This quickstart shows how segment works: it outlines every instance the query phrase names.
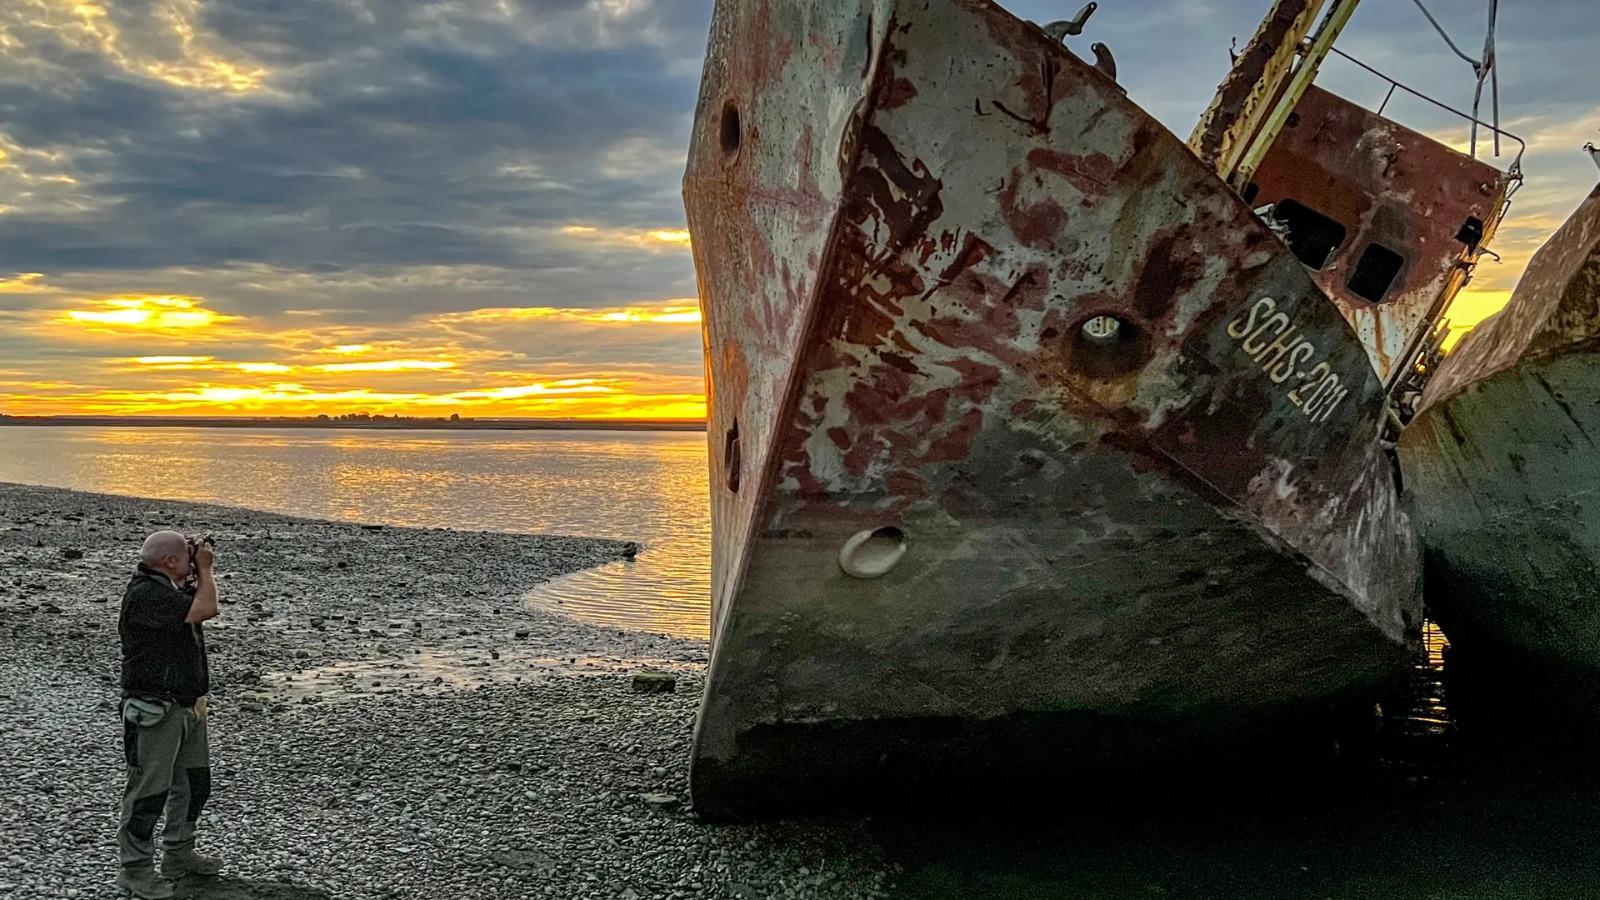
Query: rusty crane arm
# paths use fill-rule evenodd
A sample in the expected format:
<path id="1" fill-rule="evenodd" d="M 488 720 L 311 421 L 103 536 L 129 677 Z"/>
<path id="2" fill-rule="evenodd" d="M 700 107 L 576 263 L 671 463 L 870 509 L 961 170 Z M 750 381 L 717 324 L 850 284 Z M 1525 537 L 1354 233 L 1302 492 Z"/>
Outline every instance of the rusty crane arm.
<path id="1" fill-rule="evenodd" d="M 1275 0 L 1274 5 L 1238 57 L 1188 140 L 1189 147 L 1222 178 L 1228 180 L 1280 94 L 1323 0 Z"/>
<path id="2" fill-rule="evenodd" d="M 1324 0 L 1277 0 L 1224 81 L 1190 139 L 1190 147 L 1217 172 L 1218 176 L 1240 190 L 1248 183 L 1316 76 L 1320 67 L 1360 0 L 1332 0 L 1316 34 L 1308 38 L 1311 23 Z M 1303 55 L 1297 67 L 1294 59 Z"/>

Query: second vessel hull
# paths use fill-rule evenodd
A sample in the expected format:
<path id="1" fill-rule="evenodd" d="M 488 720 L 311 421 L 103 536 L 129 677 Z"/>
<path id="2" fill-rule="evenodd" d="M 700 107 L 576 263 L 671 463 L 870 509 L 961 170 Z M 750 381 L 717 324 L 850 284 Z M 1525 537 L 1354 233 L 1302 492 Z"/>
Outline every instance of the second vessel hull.
<path id="1" fill-rule="evenodd" d="M 1407 492 L 1413 496 L 1426 553 L 1429 602 L 1447 635 L 1459 649 L 1512 669 L 1546 668 L 1552 673 L 1580 674 L 1600 686 L 1600 401 L 1600 194 L 1591 195 L 1530 262 L 1507 308 L 1473 331 L 1445 360 L 1424 396 L 1424 406 L 1402 436 L 1400 448 Z"/>

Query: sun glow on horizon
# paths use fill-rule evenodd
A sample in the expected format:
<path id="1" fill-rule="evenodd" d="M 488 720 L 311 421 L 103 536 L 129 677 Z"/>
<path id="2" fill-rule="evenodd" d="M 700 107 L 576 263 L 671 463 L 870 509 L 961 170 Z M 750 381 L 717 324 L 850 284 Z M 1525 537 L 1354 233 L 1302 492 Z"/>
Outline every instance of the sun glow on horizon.
<path id="1" fill-rule="evenodd" d="M 1463 290 L 1452 302 L 1447 313 L 1448 333 L 1442 345 L 1443 349 L 1449 353 L 1472 329 L 1500 311 L 1510 299 L 1512 291 L 1508 289 L 1492 290 Z"/>
<path id="2" fill-rule="evenodd" d="M 45 285 L 41 277 L 16 276 L 0 285 L 45 294 L 46 308 L 20 314 L 24 329 L 77 356 L 72 377 L 61 379 L 58 363 L 0 372 L 0 412 L 18 415 L 312 416 L 357 413 L 412 416 L 504 417 L 691 420 L 704 419 L 703 379 L 696 360 L 665 365 L 630 360 L 629 346 L 682 341 L 697 345 L 700 313 L 697 297 L 613 307 L 493 307 L 445 313 L 423 313 L 395 322 L 368 325 L 332 324 L 305 327 L 303 319 L 234 316 L 214 311 L 204 298 L 182 294 L 130 293 L 96 297 L 72 296 Z M 595 361 L 566 360 L 565 346 L 596 346 Z M 119 355 L 110 350 L 135 347 L 147 352 Z"/>

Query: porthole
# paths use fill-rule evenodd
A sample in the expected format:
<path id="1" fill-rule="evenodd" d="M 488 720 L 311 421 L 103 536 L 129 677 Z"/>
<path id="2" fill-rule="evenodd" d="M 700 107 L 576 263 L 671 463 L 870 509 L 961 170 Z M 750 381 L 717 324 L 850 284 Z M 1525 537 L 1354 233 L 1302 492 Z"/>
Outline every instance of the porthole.
<path id="1" fill-rule="evenodd" d="M 742 144 L 743 130 L 740 112 L 734 101 L 730 100 L 724 105 L 719 122 L 719 141 L 725 160 L 732 161 L 738 154 Z"/>
<path id="2" fill-rule="evenodd" d="M 725 434 L 723 461 L 723 471 L 726 487 L 731 492 L 737 494 L 740 486 L 742 459 L 738 423 L 736 419 Z"/>
<path id="3" fill-rule="evenodd" d="M 1072 366 L 1086 375 L 1097 378 L 1114 377 L 1137 370 L 1148 361 L 1151 351 L 1149 335 L 1146 329 L 1130 319 L 1112 312 L 1098 312 L 1083 318 L 1075 328 L 1067 332 L 1067 354 Z"/>
<path id="4" fill-rule="evenodd" d="M 1089 318 L 1080 326 L 1082 334 L 1092 343 L 1101 344 L 1116 342 L 1122 326 L 1121 320 L 1111 315 L 1098 315 Z"/>

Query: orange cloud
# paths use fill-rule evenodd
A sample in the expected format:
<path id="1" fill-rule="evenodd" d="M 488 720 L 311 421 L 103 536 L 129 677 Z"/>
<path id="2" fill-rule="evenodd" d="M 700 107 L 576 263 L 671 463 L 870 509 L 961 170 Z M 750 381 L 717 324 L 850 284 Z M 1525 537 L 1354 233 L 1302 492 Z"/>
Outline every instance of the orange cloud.
<path id="1" fill-rule="evenodd" d="M 594 379 L 562 379 L 547 383 L 534 383 L 495 388 L 460 391 L 438 398 L 438 402 L 468 402 L 478 400 L 514 400 L 532 398 L 570 397 L 576 395 L 599 394 L 615 394 L 619 389 Z"/>
<path id="2" fill-rule="evenodd" d="M 214 358 L 207 356 L 148 356 L 133 358 L 131 361 L 144 366 L 152 366 L 165 368 L 170 367 L 192 367 L 209 362 Z"/>
<path id="3" fill-rule="evenodd" d="M 702 321 L 697 299 L 664 301 L 661 305 L 597 308 L 593 309 L 551 307 L 521 307 L 489 308 L 435 316 L 433 321 L 441 323 L 469 323 L 546 320 L 562 322 L 611 323 L 698 324 Z"/>
<path id="4" fill-rule="evenodd" d="M 388 360 L 328 364 L 321 364 L 309 367 L 317 371 L 326 372 L 384 372 L 451 369 L 457 366 L 457 362 L 445 360 L 395 359 Z"/>
<path id="5" fill-rule="evenodd" d="M 688 230 L 676 228 L 636 229 L 610 228 L 579 224 L 563 226 L 559 233 L 591 243 L 638 248 L 649 250 L 686 249 L 690 246 L 691 238 Z"/>
<path id="6" fill-rule="evenodd" d="M 91 308 L 66 310 L 62 320 L 67 323 L 95 327 L 123 328 L 161 332 L 204 328 L 220 322 L 231 321 L 234 317 L 221 315 L 202 306 L 203 301 L 195 297 L 134 294 L 101 298 L 91 301 Z"/>
<path id="7" fill-rule="evenodd" d="M 125 71 L 180 88 L 238 94 L 260 91 L 271 72 L 256 64 L 228 59 L 219 50 L 221 42 L 197 28 L 205 14 L 197 0 L 173 0 L 141 14 L 159 18 L 158 27 L 152 30 L 158 41 L 125 40 L 115 18 L 105 5 L 87 0 L 71 2 L 37 4 L 42 24 L 52 29 L 63 42 L 78 49 L 98 52 Z"/>
<path id="8" fill-rule="evenodd" d="M 42 283 L 43 275 L 39 273 L 21 273 L 9 278 L 0 278 L 0 294 L 30 294 L 47 292 L 49 288 Z M 0 150 L 0 161 L 5 158 L 4 152 Z"/>

